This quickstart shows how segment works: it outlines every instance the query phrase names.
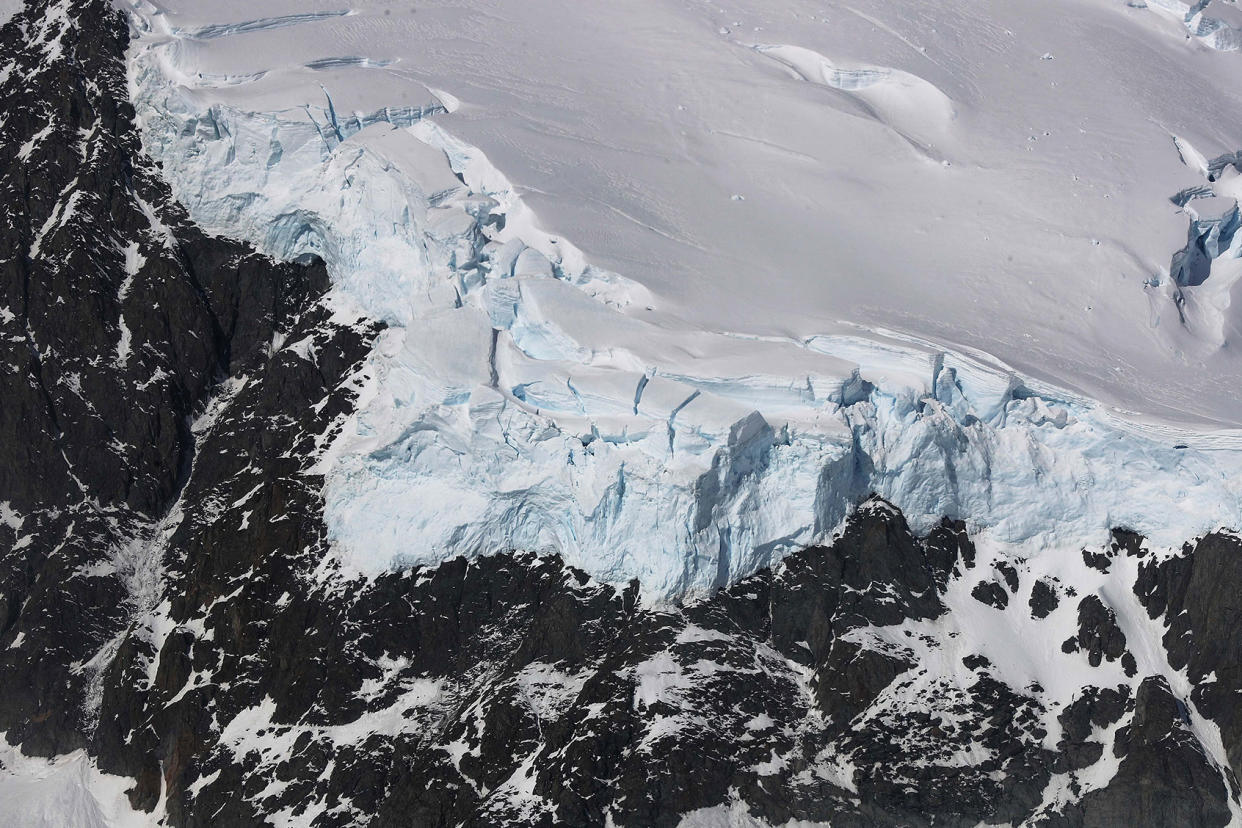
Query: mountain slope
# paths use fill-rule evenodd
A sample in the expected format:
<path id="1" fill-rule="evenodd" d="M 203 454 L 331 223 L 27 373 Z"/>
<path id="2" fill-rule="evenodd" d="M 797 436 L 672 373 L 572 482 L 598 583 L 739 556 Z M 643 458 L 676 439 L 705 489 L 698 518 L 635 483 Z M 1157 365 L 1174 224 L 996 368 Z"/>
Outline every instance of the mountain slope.
<path id="1" fill-rule="evenodd" d="M 0 70 L 0 186 L 9 205 L 1 240 L 4 361 L 0 482 L 0 727 L 13 749 L 0 753 L 0 815 L 17 824 L 318 825 L 714 825 L 811 821 L 836 825 L 1115 824 L 1226 825 L 1241 819 L 1242 721 L 1231 701 L 1242 688 L 1235 624 L 1242 540 L 1222 529 L 1171 549 L 1118 526 L 1104 542 L 1067 556 L 998 543 L 955 520 L 929 520 L 915 532 L 895 505 L 855 488 L 836 493 L 859 504 L 818 546 L 787 545 L 746 572 L 725 567 L 710 589 L 655 601 L 649 584 L 599 582 L 558 556 L 493 548 L 475 559 L 429 557 L 410 535 L 394 538 L 408 564 L 360 574 L 333 544 L 323 462 L 375 390 L 367 367 L 386 331 L 333 288 L 324 262 L 310 254 L 284 263 L 195 226 L 142 146 L 126 79 L 129 23 L 104 0 L 39 0 L 0 28 L 7 61 Z M 734 466 L 712 465 L 722 481 L 743 479 L 782 445 L 776 429 L 746 413 L 724 427 Z M 971 428 L 959 382 L 940 365 L 917 409 L 942 414 L 940 435 Z M 1047 431 L 1066 418 L 1024 386 L 1004 392 Z M 459 191 L 436 208 L 488 211 Z M 857 401 L 871 393 L 855 375 Z"/>

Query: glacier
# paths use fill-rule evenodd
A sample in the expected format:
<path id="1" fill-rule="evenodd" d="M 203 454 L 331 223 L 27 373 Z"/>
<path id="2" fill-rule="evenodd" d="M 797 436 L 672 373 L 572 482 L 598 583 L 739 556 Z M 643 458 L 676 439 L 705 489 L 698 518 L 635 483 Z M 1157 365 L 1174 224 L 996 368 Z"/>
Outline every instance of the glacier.
<path id="1" fill-rule="evenodd" d="M 276 258 L 322 257 L 333 280 L 332 305 L 341 321 L 385 326 L 367 363 L 354 379 L 358 409 L 328 432 L 306 471 L 324 476 L 325 516 L 336 554 L 325 566 L 364 574 L 504 550 L 554 551 L 603 582 L 640 582 L 645 599 L 659 601 L 701 595 L 779 561 L 783 554 L 829 538 L 861 498 L 874 491 L 900 508 L 919 532 L 947 516 L 1014 555 L 1068 554 L 1105 541 L 1112 527 L 1128 527 L 1166 548 L 1218 527 L 1242 525 L 1242 430 L 1185 426 L 1115 407 L 1021 370 L 981 351 L 874 324 L 825 324 L 822 330 L 784 334 L 704 326 L 672 308 L 645 283 L 606 266 L 546 225 L 528 198 L 484 152 L 445 125 L 464 105 L 457 94 L 417 84 L 421 98 L 363 110 L 343 109 L 322 74 L 385 66 L 383 59 L 346 58 L 306 62 L 299 77 L 318 92 L 293 102 L 274 92 L 238 93 L 263 84 L 263 74 L 202 72 L 203 41 L 306 24 L 317 15 L 294 15 L 209 27 L 176 26 L 160 7 L 141 0 L 130 9 L 136 34 L 130 56 L 130 92 L 147 151 L 194 220 L 211 232 L 244 240 Z M 837 64 L 804 49 L 763 46 L 764 59 L 824 73 L 824 84 L 880 96 L 868 102 L 895 124 L 922 117 L 876 79 L 916 89 L 951 121 L 943 96 L 920 79 L 878 70 L 864 84 L 839 82 Z M 1181 295 L 1198 288 L 1185 278 L 1160 282 L 1171 304 Z M 271 345 L 316 359 L 307 343 L 275 341 Z M 1233 280 L 1214 277 L 1205 283 L 1218 291 Z M 914 144 L 935 140 L 911 127 Z"/>

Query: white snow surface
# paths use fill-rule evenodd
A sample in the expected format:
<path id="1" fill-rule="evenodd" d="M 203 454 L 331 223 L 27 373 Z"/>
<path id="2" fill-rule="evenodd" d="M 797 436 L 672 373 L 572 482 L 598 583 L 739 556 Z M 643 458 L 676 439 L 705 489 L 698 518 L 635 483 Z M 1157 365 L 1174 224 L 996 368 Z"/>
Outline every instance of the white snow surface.
<path id="1" fill-rule="evenodd" d="M 5 22 L 20 10 L 24 5 L 23 0 L 0 0 L 0 25 Z"/>
<path id="2" fill-rule="evenodd" d="M 1140 9 L 1107 0 L 950 0 L 935 4 L 749 2 L 728 4 L 659 0 L 617 5 L 459 0 L 404 6 L 369 1 L 311 7 L 288 0 L 140 3 L 132 8 L 131 88 L 146 148 L 196 222 L 288 260 L 315 253 L 328 263 L 338 319 L 388 325 L 356 382 L 360 410 L 323 441 L 326 516 L 340 562 L 364 573 L 511 548 L 557 551 L 604 582 L 639 579 L 651 599 L 706 592 L 830 535 L 860 496 L 874 490 L 903 509 L 917 531 L 953 515 L 996 543 L 1052 554 L 1101 543 L 1110 526 L 1129 526 L 1165 547 L 1222 525 L 1242 525 L 1242 436 L 1232 290 L 1242 272 L 1242 233 L 1229 234 L 1242 184 L 1215 160 L 1241 149 L 1242 99 L 1236 6 L 1162 1 Z M 1212 233 L 1212 271 L 1200 284 L 1176 283 L 1169 266 L 1191 228 Z"/>
<path id="3" fill-rule="evenodd" d="M 82 750 L 51 759 L 24 756 L 18 748 L 9 746 L 0 732 L 0 801 L 4 807 L 5 824 L 22 828 L 149 828 L 159 823 L 155 816 L 131 808 L 125 792 L 133 784 L 131 779 L 102 773 Z"/>

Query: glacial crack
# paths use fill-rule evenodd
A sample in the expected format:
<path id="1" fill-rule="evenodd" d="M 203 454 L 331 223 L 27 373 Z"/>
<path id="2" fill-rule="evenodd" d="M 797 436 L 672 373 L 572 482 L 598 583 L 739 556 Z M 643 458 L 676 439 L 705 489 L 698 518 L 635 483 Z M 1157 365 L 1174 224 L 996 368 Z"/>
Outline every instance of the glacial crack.
<path id="1" fill-rule="evenodd" d="M 1174 142 L 1184 163 L 1204 176 L 1206 183 L 1186 188 L 1170 197 L 1170 201 L 1181 209 L 1189 218 L 1189 223 L 1186 246 L 1174 253 L 1170 266 L 1170 278 L 1178 288 L 1199 287 L 1210 278 L 1214 261 L 1242 258 L 1242 219 L 1238 199 L 1242 194 L 1242 151 L 1224 154 L 1208 160 L 1183 139 L 1174 136 Z"/>

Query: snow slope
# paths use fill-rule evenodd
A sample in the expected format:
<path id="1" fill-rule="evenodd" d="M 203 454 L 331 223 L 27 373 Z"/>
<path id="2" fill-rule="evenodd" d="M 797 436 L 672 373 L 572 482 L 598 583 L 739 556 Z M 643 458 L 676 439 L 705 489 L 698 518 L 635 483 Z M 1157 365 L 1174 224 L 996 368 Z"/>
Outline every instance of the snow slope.
<path id="1" fill-rule="evenodd" d="M 1123 524 L 1168 547 L 1221 524 L 1238 525 L 1242 447 L 1235 402 L 1242 364 L 1231 351 L 1233 287 L 1242 269 L 1232 137 L 1241 133 L 1235 6 L 1125 5 L 1093 0 L 939 4 L 933 9 L 781 2 L 732 7 L 662 0 L 612 7 L 535 0 L 517 7 L 476 0 L 395 9 L 379 2 L 317 8 L 266 2 L 136 5 L 130 81 L 147 148 L 197 222 L 286 258 L 316 253 L 328 262 L 341 318 L 382 320 L 388 328 L 360 377 L 361 409 L 322 442 L 328 520 L 344 562 L 365 571 L 507 548 L 553 549 L 607 582 L 639 578 L 652 597 L 707 591 L 831 533 L 860 495 L 877 490 L 923 529 L 945 514 L 966 519 L 998 543 L 1070 551 Z"/>
<path id="2" fill-rule="evenodd" d="M 135 811 L 130 805 L 124 791 L 132 785 L 132 780 L 100 772 L 82 750 L 52 759 L 29 757 L 0 738 L 0 801 L 3 805 L 6 824 L 26 828 L 62 828 L 69 825 L 78 828 L 146 828 L 157 824 L 158 820 L 154 815 Z"/>

